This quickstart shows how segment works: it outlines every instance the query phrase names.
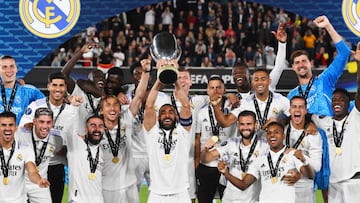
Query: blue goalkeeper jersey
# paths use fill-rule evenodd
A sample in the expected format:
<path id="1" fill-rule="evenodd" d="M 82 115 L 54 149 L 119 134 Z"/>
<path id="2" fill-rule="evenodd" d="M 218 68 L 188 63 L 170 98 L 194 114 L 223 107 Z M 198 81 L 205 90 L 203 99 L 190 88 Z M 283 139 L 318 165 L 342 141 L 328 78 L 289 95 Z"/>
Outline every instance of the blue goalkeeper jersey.
<path id="1" fill-rule="evenodd" d="M 332 116 L 333 114 L 331 106 L 332 93 L 335 88 L 335 84 L 342 74 L 345 66 L 347 62 L 348 57 L 350 53 L 350 50 L 343 40 L 335 44 L 338 51 L 338 54 L 333 61 L 328 67 L 327 69 L 322 72 L 319 76 L 315 76 L 314 80 L 306 100 L 307 102 L 307 109 L 309 113 L 317 114 L 321 115 Z M 294 96 L 300 95 L 299 91 L 298 86 L 289 92 L 287 96 L 289 100 Z M 308 84 L 303 84 L 305 85 L 301 85 L 302 92 L 305 92 Z"/>
<path id="2" fill-rule="evenodd" d="M 22 86 L 18 84 L 17 85 L 17 89 L 10 111 L 16 114 L 16 121 L 17 125 L 18 125 L 22 116 L 27 108 L 27 107 L 31 102 L 41 98 L 45 97 L 43 93 L 38 89 L 35 87 L 31 85 L 27 85 L 27 84 Z M 7 105 L 9 105 L 9 101 L 12 93 L 13 88 L 5 88 L 6 102 Z M 4 112 L 4 108 L 3 101 L 2 97 L 0 95 L 0 112 Z M 1 91 L 1 86 L 0 89 Z"/>

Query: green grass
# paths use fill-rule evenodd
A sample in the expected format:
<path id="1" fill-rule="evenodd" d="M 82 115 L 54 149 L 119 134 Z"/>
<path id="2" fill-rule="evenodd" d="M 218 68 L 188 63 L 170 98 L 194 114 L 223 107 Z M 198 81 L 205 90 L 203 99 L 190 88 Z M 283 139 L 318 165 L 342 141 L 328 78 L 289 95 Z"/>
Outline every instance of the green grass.
<path id="1" fill-rule="evenodd" d="M 147 199 L 148 190 L 147 186 L 143 186 L 142 188 L 141 186 L 140 197 L 140 203 L 146 203 Z M 321 191 L 317 190 L 315 194 L 316 196 L 316 203 L 323 203 L 322 194 L 321 196 Z M 62 203 L 67 203 L 68 198 L 67 185 L 65 185 L 64 190 L 64 195 L 62 201 Z M 222 201 L 218 200 L 217 199 L 217 203 L 219 203 Z"/>
<path id="2" fill-rule="evenodd" d="M 62 199 L 62 203 L 68 203 L 68 188 L 67 184 L 65 184 L 64 189 L 63 198 Z"/>

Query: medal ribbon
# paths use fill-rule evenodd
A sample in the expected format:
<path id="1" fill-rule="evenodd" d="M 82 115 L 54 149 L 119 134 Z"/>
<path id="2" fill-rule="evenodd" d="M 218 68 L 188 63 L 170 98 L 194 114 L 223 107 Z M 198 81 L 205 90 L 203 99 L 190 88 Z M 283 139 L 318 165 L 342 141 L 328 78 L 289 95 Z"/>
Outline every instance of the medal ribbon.
<path id="1" fill-rule="evenodd" d="M 292 148 L 297 149 L 300 144 L 305 136 L 305 132 L 307 127 L 307 125 L 306 125 L 302 133 L 295 143 L 294 144 Z M 291 128 L 291 124 L 289 124 L 288 127 L 286 135 L 286 144 L 287 148 L 291 148 L 290 143 L 290 138 Z"/>
<path id="2" fill-rule="evenodd" d="M 242 153 L 242 151 L 240 147 L 241 143 L 239 145 L 239 152 L 240 162 L 240 166 L 243 173 L 247 172 L 249 161 L 252 155 L 255 150 L 255 148 L 257 144 L 258 139 L 257 135 L 256 135 L 252 144 L 250 148 L 250 150 L 248 156 L 247 155 L 246 162 L 244 159 Z"/>
<path id="3" fill-rule="evenodd" d="M 176 112 L 176 115 L 179 116 L 179 112 L 177 107 L 174 95 L 175 94 L 171 94 L 171 101 L 172 105 L 174 108 Z"/>
<path id="4" fill-rule="evenodd" d="M 65 103 L 62 103 L 62 104 L 58 113 L 55 117 L 54 119 L 53 126 L 55 126 L 57 120 L 60 114 L 61 114 L 65 107 Z M 48 96 L 46 99 L 46 102 L 48 109 L 52 110 L 51 107 Z"/>
<path id="5" fill-rule="evenodd" d="M 143 123 L 144 117 L 144 109 L 145 111 L 144 105 L 141 105 L 140 109 L 139 110 L 138 115 L 137 113 L 140 122 Z"/>
<path id="6" fill-rule="evenodd" d="M 1 169 L 5 179 L 6 178 L 8 177 L 9 167 L 9 163 L 14 153 L 15 149 L 15 140 L 12 145 L 11 152 L 10 150 L 10 155 L 6 163 L 5 161 L 5 157 L 2 146 L 0 144 L 0 153 L 1 165 Z"/>
<path id="7" fill-rule="evenodd" d="M 270 169 L 271 175 L 272 177 L 276 177 L 277 175 L 278 170 L 279 166 L 281 160 L 284 155 L 285 150 L 286 152 L 287 146 L 285 149 L 280 155 L 276 163 L 276 164 L 275 168 L 274 168 L 270 152 L 268 153 L 267 157 Z"/>
<path id="8" fill-rule="evenodd" d="M 9 102 L 9 104 L 7 104 L 6 99 L 5 87 L 4 86 L 2 82 L 1 85 L 1 89 L 3 104 L 4 111 L 7 112 L 11 111 L 12 106 L 15 96 L 15 95 L 17 91 L 17 86 L 16 81 L 12 90 Z"/>
<path id="9" fill-rule="evenodd" d="M 208 110 L 210 121 L 212 132 L 213 135 L 215 136 L 219 136 L 220 124 L 218 123 L 215 125 L 214 117 L 212 112 L 211 105 L 209 105 L 208 108 Z M 224 108 L 225 102 L 224 98 L 222 98 L 223 102 L 221 109 L 222 112 L 224 112 Z"/>
<path id="10" fill-rule="evenodd" d="M 243 99 L 242 98 L 241 94 L 240 93 L 239 91 L 236 95 L 239 100 Z"/>
<path id="11" fill-rule="evenodd" d="M 175 128 L 171 129 L 169 136 L 168 140 L 167 138 L 166 140 L 166 132 L 162 129 L 161 129 L 163 136 L 163 145 L 165 154 L 170 154 L 171 149 L 172 145 L 172 134 L 174 129 Z"/>
<path id="12" fill-rule="evenodd" d="M 265 108 L 264 115 L 262 116 L 260 111 L 258 103 L 254 94 L 253 100 L 256 112 L 259 122 L 260 126 L 261 126 L 266 122 L 270 106 L 272 102 L 273 97 L 273 93 L 271 92 L 269 92 L 269 95 L 267 103 Z"/>
<path id="13" fill-rule="evenodd" d="M 137 114 L 140 122 L 143 123 L 144 115 L 145 105 L 141 105 L 141 106 L 138 113 Z M 134 89 L 131 94 L 131 95 L 132 100 L 135 96 L 135 89 Z M 173 104 L 173 105 L 176 109 L 176 105 Z M 176 110 L 177 112 L 177 109 Z"/>
<path id="14" fill-rule="evenodd" d="M 305 98 L 306 100 L 307 98 L 309 93 L 314 81 L 315 77 L 313 75 L 309 82 L 305 91 L 305 95 L 303 92 L 300 84 L 298 84 L 298 87 L 299 95 Z"/>
<path id="15" fill-rule="evenodd" d="M 345 129 L 344 127 L 348 117 L 348 115 L 347 115 L 342 125 L 342 130 L 341 128 L 340 135 L 338 132 L 336 128 L 335 121 L 333 121 L 333 132 L 334 142 L 336 147 L 341 147 L 343 139 L 343 137 Z"/>
<path id="16" fill-rule="evenodd" d="M 99 109 L 100 111 L 99 104 L 95 107 L 97 108 L 95 108 L 93 100 L 91 94 L 86 94 L 87 97 L 89 101 L 90 105 L 91 108 L 94 115 L 99 115 Z"/>
<path id="17" fill-rule="evenodd" d="M 89 165 L 90 167 L 90 171 L 91 173 L 95 173 L 97 166 L 97 165 L 99 161 L 99 146 L 97 146 L 97 150 L 95 160 L 92 156 L 91 151 L 89 147 L 88 141 L 86 141 L 88 155 Z"/>
<path id="18" fill-rule="evenodd" d="M 177 116 L 181 116 L 179 114 L 179 111 L 177 107 L 176 102 L 174 95 L 175 94 L 171 94 L 171 101 L 172 105 L 175 109 Z M 191 101 L 192 97 L 190 96 L 188 96 L 190 103 L 191 103 L 192 99 Z"/>
<path id="19" fill-rule="evenodd" d="M 33 131 L 32 133 L 32 140 L 35 156 L 35 162 L 36 166 L 39 166 L 44 156 L 46 148 L 47 148 L 48 140 L 46 142 L 43 142 L 43 144 L 39 154 L 39 156 L 37 156 L 37 151 L 36 142 L 34 138 Z M 48 135 L 48 139 L 49 139 L 50 135 Z"/>
<path id="20" fill-rule="evenodd" d="M 113 157 L 117 157 L 118 156 L 118 152 L 120 147 L 120 118 L 118 118 L 118 127 L 117 129 L 115 143 L 111 137 L 109 129 L 105 126 L 105 134 L 107 137 L 111 150 L 111 151 L 113 155 Z"/>

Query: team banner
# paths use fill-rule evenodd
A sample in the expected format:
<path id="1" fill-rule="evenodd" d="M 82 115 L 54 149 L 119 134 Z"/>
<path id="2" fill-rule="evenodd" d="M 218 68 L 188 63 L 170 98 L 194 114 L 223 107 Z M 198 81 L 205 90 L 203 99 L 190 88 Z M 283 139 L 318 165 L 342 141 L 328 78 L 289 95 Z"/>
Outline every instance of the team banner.
<path id="1" fill-rule="evenodd" d="M 0 0 L 0 28 L 1 32 L 0 37 L 0 55 L 11 55 L 16 58 L 19 70 L 18 77 L 24 77 L 33 67 L 53 50 L 76 34 L 108 17 L 142 6 L 159 2 L 159 0 L 138 0 L 136 1 L 128 0 L 25 0 Z M 291 0 L 250 0 L 250 2 L 256 2 L 275 7 L 282 8 L 290 12 L 296 13 L 307 18 L 312 19 L 320 15 L 327 15 L 338 32 L 349 41 L 356 44 L 360 35 L 359 1 L 355 0 L 309 0 L 305 1 Z"/>

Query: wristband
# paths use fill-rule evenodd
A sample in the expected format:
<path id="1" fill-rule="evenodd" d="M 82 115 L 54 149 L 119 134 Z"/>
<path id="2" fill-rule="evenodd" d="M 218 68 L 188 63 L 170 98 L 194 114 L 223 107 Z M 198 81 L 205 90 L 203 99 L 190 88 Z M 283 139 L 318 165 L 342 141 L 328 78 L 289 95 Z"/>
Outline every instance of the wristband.
<path id="1" fill-rule="evenodd" d="M 186 127 L 187 126 L 191 126 L 192 124 L 192 116 L 188 117 L 190 118 L 184 119 L 180 117 L 179 120 L 179 122 L 181 125 Z"/>

